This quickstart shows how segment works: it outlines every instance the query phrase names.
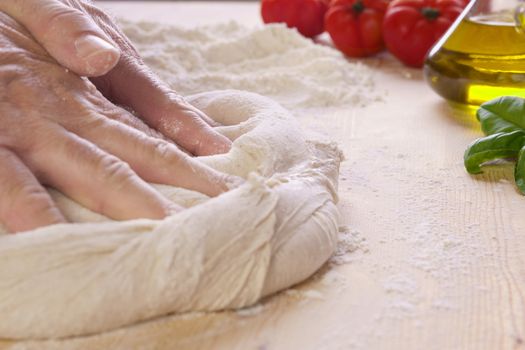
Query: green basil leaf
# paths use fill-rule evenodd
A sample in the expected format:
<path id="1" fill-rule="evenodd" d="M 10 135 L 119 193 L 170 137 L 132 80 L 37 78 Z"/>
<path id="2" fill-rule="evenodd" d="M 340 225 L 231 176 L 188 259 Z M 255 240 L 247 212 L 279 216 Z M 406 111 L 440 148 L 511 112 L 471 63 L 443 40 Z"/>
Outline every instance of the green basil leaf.
<path id="1" fill-rule="evenodd" d="M 472 174 L 482 173 L 481 167 L 483 163 L 498 159 L 515 158 L 522 149 L 525 144 L 525 131 L 518 130 L 508 133 L 498 133 L 478 139 L 469 145 L 464 155 L 464 164 L 467 171 Z"/>
<path id="2" fill-rule="evenodd" d="M 520 192 L 525 195 L 525 147 L 523 147 L 520 151 L 518 155 L 518 160 L 515 167 L 514 178 L 515 176 L 515 182 Z"/>
<path id="3" fill-rule="evenodd" d="M 490 135 L 501 132 L 510 132 L 525 129 L 525 99 L 512 96 L 503 96 L 484 103 L 480 107 L 477 112 L 477 117 L 481 124 L 481 128 L 486 135 Z"/>

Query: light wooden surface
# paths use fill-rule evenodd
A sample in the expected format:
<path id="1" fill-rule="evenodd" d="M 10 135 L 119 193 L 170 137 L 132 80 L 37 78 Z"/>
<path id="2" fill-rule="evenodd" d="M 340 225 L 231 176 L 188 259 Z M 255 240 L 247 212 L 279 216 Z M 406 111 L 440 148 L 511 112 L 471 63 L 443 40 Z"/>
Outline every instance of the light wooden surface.
<path id="1" fill-rule="evenodd" d="M 90 337 L 57 343 L 34 343 L 35 349 L 45 345 L 51 348 L 199 349 L 516 349 L 525 346 L 525 200 L 513 187 L 511 168 L 499 169 L 473 179 L 463 170 L 462 157 L 465 146 L 480 134 L 472 119 L 457 115 L 424 84 L 419 71 L 405 69 L 388 57 L 364 61 L 375 69 L 377 86 L 385 91 L 383 101 L 361 109 L 351 109 L 302 117 L 304 126 L 322 130 L 340 144 L 347 157 L 342 166 L 340 189 L 342 220 L 354 235 L 363 239 L 346 264 L 327 267 L 312 279 L 290 292 L 277 295 L 242 313 L 228 312 L 182 318 L 170 317 L 152 321 L 97 337 Z M 188 25 L 235 19 L 248 24 L 259 22 L 258 5 L 254 3 L 144 3 L 108 3 L 105 7 L 122 16 L 132 19 L 146 19 Z"/>

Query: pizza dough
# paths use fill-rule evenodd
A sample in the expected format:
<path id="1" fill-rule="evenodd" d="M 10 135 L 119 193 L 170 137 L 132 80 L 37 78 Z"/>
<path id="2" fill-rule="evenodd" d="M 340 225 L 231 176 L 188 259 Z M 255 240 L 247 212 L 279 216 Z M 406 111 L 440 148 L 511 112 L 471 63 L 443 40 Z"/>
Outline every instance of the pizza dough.
<path id="1" fill-rule="evenodd" d="M 17 235 L 0 234 L 0 338 L 47 338 L 77 336 L 98 333 L 170 313 L 219 310 L 244 307 L 255 303 L 262 297 L 291 286 L 309 277 L 329 258 L 335 249 L 338 224 L 338 211 L 335 204 L 339 163 L 342 157 L 337 147 L 332 144 L 305 138 L 293 117 L 284 109 L 271 100 L 255 94 L 236 91 L 218 91 L 191 96 L 190 101 L 224 126 L 218 129 L 235 142 L 229 154 L 199 158 L 205 163 L 221 171 L 247 178 L 247 183 L 212 200 L 196 192 L 165 186 L 155 186 L 165 195 L 188 209 L 161 221 L 143 220 L 115 222 L 89 211 L 56 192 L 51 192 L 60 208 L 73 224 L 60 224 Z"/>

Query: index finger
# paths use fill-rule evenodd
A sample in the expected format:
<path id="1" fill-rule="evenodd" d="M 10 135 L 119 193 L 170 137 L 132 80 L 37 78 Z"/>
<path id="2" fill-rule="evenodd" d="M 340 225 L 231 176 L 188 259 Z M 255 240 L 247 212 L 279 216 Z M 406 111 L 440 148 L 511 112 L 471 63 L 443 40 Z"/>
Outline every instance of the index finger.
<path id="1" fill-rule="evenodd" d="M 201 156 L 225 153 L 231 149 L 231 142 L 228 138 L 214 130 L 211 125 L 213 121 L 200 111 L 186 102 L 157 77 L 152 71 L 136 58 L 121 60 L 113 70 L 103 77 L 92 79 L 97 86 L 104 86 L 106 90 L 111 91 L 111 100 L 119 104 L 128 106 L 138 113 L 149 126 L 159 131 L 190 152 L 195 155 Z"/>

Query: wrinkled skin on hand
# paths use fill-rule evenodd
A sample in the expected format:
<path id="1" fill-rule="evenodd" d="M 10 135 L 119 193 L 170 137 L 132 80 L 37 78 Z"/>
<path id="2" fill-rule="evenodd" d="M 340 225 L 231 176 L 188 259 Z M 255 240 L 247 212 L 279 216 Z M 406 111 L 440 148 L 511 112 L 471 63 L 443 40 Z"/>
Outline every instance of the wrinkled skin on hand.
<path id="1" fill-rule="evenodd" d="M 193 142 L 184 126 L 171 134 L 160 126 L 168 120 L 199 120 L 213 130 L 206 117 L 156 80 L 135 54 L 122 52 L 115 67 L 95 82 L 110 99 L 134 109 L 144 118 L 144 122 L 123 108 L 111 102 L 88 80 L 61 66 L 33 37 L 28 30 L 4 13 L 0 12 L 0 86 L 3 92 L 0 96 L 0 220 L 11 231 L 22 231 L 54 223 L 65 222 L 64 218 L 43 186 L 51 186 L 92 210 L 118 220 L 142 217 L 158 219 L 180 209 L 156 192 L 147 182 L 161 183 L 188 188 L 213 196 L 225 191 L 233 184 L 239 183 L 238 179 L 218 172 L 200 163 L 178 148 L 169 138 L 178 138 L 186 149 L 193 153 L 207 154 L 203 145 Z M 139 84 L 139 91 L 128 92 L 133 84 Z M 130 74 L 132 83 L 125 84 L 125 74 Z M 135 102 L 145 96 L 147 101 Z M 226 151 L 229 145 L 224 146 L 220 151 Z M 155 107 L 150 112 L 146 105 Z"/>
<path id="2" fill-rule="evenodd" d="M 127 107 L 137 112 L 146 123 L 170 138 L 185 149 L 196 155 L 208 155 L 227 152 L 231 145 L 230 141 L 213 130 L 214 122 L 200 111 L 189 104 L 178 94 L 161 81 L 143 62 L 133 46 L 108 15 L 87 1 L 73 0 L 1 0 L 0 9 L 26 27 L 36 40 L 62 65 L 82 76 L 92 77 L 95 84 L 104 95 L 113 102 Z"/>

